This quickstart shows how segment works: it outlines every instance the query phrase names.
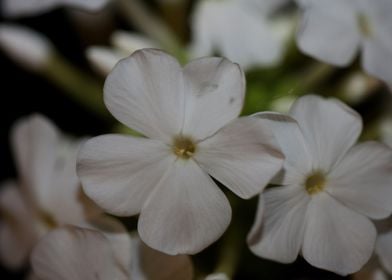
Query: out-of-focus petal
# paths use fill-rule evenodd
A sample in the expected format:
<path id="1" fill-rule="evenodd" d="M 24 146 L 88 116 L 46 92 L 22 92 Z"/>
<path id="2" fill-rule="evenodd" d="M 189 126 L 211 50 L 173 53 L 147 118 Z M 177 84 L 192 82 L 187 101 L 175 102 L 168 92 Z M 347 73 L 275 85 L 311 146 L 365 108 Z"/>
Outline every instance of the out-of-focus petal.
<path id="1" fill-rule="evenodd" d="M 91 65 L 95 68 L 97 72 L 104 76 L 108 75 L 110 72 L 119 61 L 128 55 L 125 53 L 111 48 L 98 46 L 89 47 L 86 51 L 86 55 Z"/>
<path id="2" fill-rule="evenodd" d="M 141 239 L 148 245 L 153 248 L 171 255 L 180 254 L 194 254 L 201 251 L 221 236 L 229 224 L 231 217 L 231 209 L 227 199 L 223 193 L 212 180 L 192 159 L 188 160 L 178 159 L 158 185 L 143 207 L 139 218 L 138 229 Z"/>
<path id="3" fill-rule="evenodd" d="M 33 214 L 23 198 L 17 186 L 14 182 L 9 181 L 0 185 L 0 211 L 2 218 L 0 221 L 0 261 L 6 266 L 13 269 L 20 268 L 28 259 L 28 257 L 33 246 L 39 237 L 37 232 L 34 227 L 36 226 Z"/>
<path id="4" fill-rule="evenodd" d="M 63 5 L 81 9 L 94 12 L 102 8 L 109 0 L 3 0 L 2 3 L 2 10 L 5 16 L 10 17 L 31 16 L 43 13 L 55 8 Z"/>
<path id="5" fill-rule="evenodd" d="M 144 244 L 138 237 L 132 238 L 133 252 L 131 275 L 130 279 L 147 280 L 189 280 L 193 279 L 193 268 L 191 258 L 186 255 L 179 255 L 175 256 L 167 255 L 159 251 L 153 249 Z"/>
<path id="6" fill-rule="evenodd" d="M 78 164 L 77 168 L 84 190 L 89 197 L 100 206 L 110 213 L 121 216 L 127 216 L 134 215 L 140 212 L 143 204 L 175 159 L 174 155 L 170 156 L 171 151 L 169 147 L 158 141 L 144 138 L 138 138 L 130 136 L 110 135 L 104 135 L 88 140 L 81 149 L 78 158 Z"/>
<path id="7" fill-rule="evenodd" d="M 323 61 L 329 63 L 340 66 L 344 66 L 348 64 L 352 61 L 360 43 L 360 34 L 357 25 L 356 11 L 350 1 L 330 0 L 309 0 L 305 1 L 297 1 L 303 10 L 300 26 L 297 36 L 297 42 L 299 47 L 303 52 Z"/>
<path id="8" fill-rule="evenodd" d="M 62 280 L 84 280 L 107 279 L 124 280 L 128 279 L 128 275 L 121 268 L 114 257 L 112 249 L 108 240 L 98 231 L 73 227 L 64 227 L 52 231 L 43 238 L 39 242 L 34 249 L 31 257 L 34 273 L 39 279 L 46 280 L 51 280 L 55 279 Z"/>
<path id="9" fill-rule="evenodd" d="M 212 176 L 229 188 L 229 189 L 242 198 L 249 198 L 261 192 L 275 174 L 281 169 L 283 162 L 283 157 L 271 130 L 263 119 L 247 117 L 235 120 L 220 130 L 213 136 L 198 144 L 195 154 L 195 159 L 200 165 L 205 170 Z"/>
<path id="10" fill-rule="evenodd" d="M 392 273 L 392 231 L 388 231 L 390 232 L 383 233 L 379 235 L 377 240 L 376 247 L 376 254 L 377 254 L 382 265 L 391 275 Z"/>

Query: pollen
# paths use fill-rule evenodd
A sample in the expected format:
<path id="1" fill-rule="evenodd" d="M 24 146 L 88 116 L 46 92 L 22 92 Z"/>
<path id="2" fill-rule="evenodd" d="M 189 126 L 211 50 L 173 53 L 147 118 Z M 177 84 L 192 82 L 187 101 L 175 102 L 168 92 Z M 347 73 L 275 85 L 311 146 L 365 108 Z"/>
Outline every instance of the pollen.
<path id="1" fill-rule="evenodd" d="M 196 146 L 194 142 L 189 138 L 187 137 L 182 136 L 175 138 L 173 146 L 173 151 L 177 157 L 184 159 L 188 159 L 192 157 L 194 154 L 196 150 Z"/>
<path id="2" fill-rule="evenodd" d="M 305 186 L 306 191 L 311 195 L 316 194 L 324 190 L 326 182 L 326 178 L 325 178 L 324 174 L 318 171 L 314 173 L 306 179 Z"/>
<path id="3" fill-rule="evenodd" d="M 372 33 L 372 28 L 370 23 L 368 17 L 362 14 L 359 14 L 357 18 L 359 29 L 362 35 L 366 37 L 370 37 L 371 36 L 373 32 Z"/>

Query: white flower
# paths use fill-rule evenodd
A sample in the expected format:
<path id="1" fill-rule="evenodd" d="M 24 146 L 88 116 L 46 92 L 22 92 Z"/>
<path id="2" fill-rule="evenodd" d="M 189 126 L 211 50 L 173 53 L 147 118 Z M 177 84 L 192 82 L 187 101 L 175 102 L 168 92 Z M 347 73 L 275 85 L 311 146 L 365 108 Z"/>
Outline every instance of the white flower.
<path id="1" fill-rule="evenodd" d="M 370 74 L 390 83 L 392 82 L 392 34 L 390 30 L 392 29 L 392 23 L 390 16 L 392 9 L 392 1 L 386 0 L 352 0 L 348 1 L 334 0 L 298 0 L 297 2 L 303 10 L 302 22 L 298 34 L 297 39 L 299 47 L 302 51 L 325 62 L 339 66 L 346 66 L 352 62 L 358 50 L 361 52 L 361 57 L 363 68 Z"/>
<path id="2" fill-rule="evenodd" d="M 81 141 L 70 141 L 60 134 L 50 121 L 40 115 L 34 115 L 18 121 L 14 126 L 12 133 L 12 141 L 19 178 L 18 183 L 9 181 L 1 188 L 0 199 L 0 207 L 2 214 L 0 233 L 0 260 L 9 267 L 17 267 L 22 265 L 26 259 L 32 247 L 42 234 L 55 227 L 66 224 L 80 224 L 87 223 L 88 219 L 98 217 L 101 213 L 82 192 L 76 173 L 76 155 Z"/>
<path id="3" fill-rule="evenodd" d="M 109 0 L 3 0 L 1 6 L 2 12 L 5 16 L 9 17 L 30 16 L 40 14 L 61 6 L 68 6 L 85 10 L 93 12 L 99 10 L 105 6 Z"/>
<path id="4" fill-rule="evenodd" d="M 69 226 L 54 230 L 47 235 L 37 244 L 32 254 L 32 264 L 35 276 L 41 280 L 50 280 L 55 279 L 64 280 L 115 279 L 113 280 L 128 279 L 145 280 L 150 279 L 185 280 L 192 279 L 193 271 L 192 264 L 188 256 L 169 256 L 154 250 L 141 243 L 138 239 L 134 238 L 132 244 L 132 255 L 127 267 L 125 269 L 115 256 L 115 252 L 110 242 L 105 235 L 98 231 Z M 131 251 L 130 244 L 126 242 L 121 244 Z"/>
<path id="5" fill-rule="evenodd" d="M 54 52 L 51 42 L 43 35 L 29 28 L 12 24 L 0 24 L 0 48 L 12 58 L 16 62 L 20 65 L 33 70 L 43 70 L 48 64 L 50 59 Z"/>
<path id="6" fill-rule="evenodd" d="M 309 94 L 295 102 L 290 111 L 292 118 L 274 114 L 259 114 L 260 118 L 270 119 L 270 124 L 286 158 L 283 170 L 272 182 L 281 186 L 267 190 L 261 197 L 255 223 L 248 237 L 248 243 L 252 251 L 259 256 L 286 263 L 293 262 L 300 252 L 311 265 L 344 275 L 358 271 L 368 260 L 373 252 L 376 235 L 375 227 L 369 218 L 376 219 L 387 217 L 392 212 L 392 151 L 381 143 L 367 142 L 353 146 L 361 132 L 362 126 L 360 115 L 336 99 L 324 99 Z"/>
<path id="7" fill-rule="evenodd" d="M 156 46 L 154 42 L 148 38 L 136 33 L 134 33 L 123 31 L 115 31 L 111 37 L 111 42 L 114 47 L 93 46 L 88 48 L 86 52 L 86 55 L 92 66 L 103 76 L 107 76 L 116 64 L 122 59 L 128 56 L 137 50 L 144 48 L 152 48 Z"/>
<path id="8" fill-rule="evenodd" d="M 249 198 L 261 192 L 274 174 L 282 167 L 282 156 L 277 148 L 271 131 L 257 118 L 237 118 L 243 105 L 245 82 L 243 74 L 239 66 L 221 58 L 204 58 L 192 61 L 183 68 L 174 58 L 159 50 L 145 49 L 134 52 L 130 57 L 119 62 L 106 80 L 104 88 L 105 105 L 119 121 L 149 138 L 115 135 L 104 135 L 89 140 L 81 149 L 78 160 L 78 171 L 85 193 L 107 211 L 115 215 L 126 216 L 140 214 L 138 228 L 141 239 L 151 247 L 169 254 L 186 254 L 199 252 L 218 238 L 228 226 L 231 216 L 231 209 L 227 199 L 208 174 L 212 176 L 242 198 Z"/>
<path id="9" fill-rule="evenodd" d="M 256 3 L 256 1 L 232 0 L 219 1 L 213 0 L 202 0 L 197 3 L 194 12 L 192 19 L 193 43 L 192 41 L 191 51 L 194 57 L 210 55 L 217 51 L 222 55 L 239 64 L 246 69 L 256 66 L 269 66 L 277 64 L 282 57 L 284 50 L 284 44 L 292 30 L 291 28 L 292 24 L 285 19 L 272 19 L 268 17 L 270 12 L 275 10 L 277 5 L 277 1 L 258 1 L 264 3 Z"/>

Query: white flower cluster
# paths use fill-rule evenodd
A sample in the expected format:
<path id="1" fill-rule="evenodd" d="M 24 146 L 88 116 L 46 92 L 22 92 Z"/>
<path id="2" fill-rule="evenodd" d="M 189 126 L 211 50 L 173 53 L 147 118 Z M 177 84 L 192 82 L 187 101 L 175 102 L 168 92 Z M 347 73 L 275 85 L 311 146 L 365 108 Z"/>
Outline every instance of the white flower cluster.
<path id="1" fill-rule="evenodd" d="M 199 253 L 219 239 L 230 225 L 233 210 L 227 197 L 229 191 L 242 199 L 259 198 L 254 223 L 247 236 L 247 245 L 256 256 L 283 263 L 293 263 L 300 255 L 312 266 L 343 275 L 355 273 L 362 269 L 374 279 L 383 279 L 392 273 L 392 227 L 390 223 L 382 229 L 375 220 L 387 219 L 392 213 L 392 149 L 376 141 L 358 142 L 363 127 L 361 115 L 336 98 L 326 98 L 311 94 L 285 100 L 292 105 L 287 115 L 275 112 L 263 112 L 241 117 L 246 95 L 246 80 L 244 70 L 257 66 L 274 66 L 281 60 L 291 32 L 293 19 L 277 20 L 271 16 L 289 0 L 270 1 L 242 0 L 199 0 L 195 6 L 192 18 L 192 43 L 187 49 L 191 57 L 210 55 L 216 50 L 225 57 L 201 57 L 182 65 L 175 57 L 162 50 L 152 48 L 161 44 L 153 39 L 125 32 L 115 32 L 111 40 L 116 49 L 97 47 L 87 49 L 87 58 L 106 78 L 103 91 L 106 108 L 122 124 L 141 136 L 113 134 L 78 140 L 67 138 L 47 118 L 36 114 L 20 120 L 11 129 L 11 143 L 19 177 L 17 181 L 7 181 L 0 187 L 0 260 L 6 267 L 17 268 L 31 261 L 30 279 L 92 280 L 97 279 L 193 279 L 195 274 L 190 255 Z M 339 66 L 348 66 L 360 50 L 362 67 L 371 75 L 392 84 L 392 4 L 392 0 L 297 0 L 300 24 L 296 39 L 300 51 L 322 61 Z M 43 71 L 53 58 L 54 46 L 44 37 L 22 27 L 3 24 L 0 28 L 0 45 L 12 58 L 34 70 Z M 38 14 L 58 6 L 69 5 L 92 11 L 100 9 L 110 1 L 4 0 L 2 10 L 7 17 Z M 137 216 L 137 231 L 131 235 L 123 224 L 115 217 Z M 218 271 L 205 279 L 230 279 L 227 275 Z"/>

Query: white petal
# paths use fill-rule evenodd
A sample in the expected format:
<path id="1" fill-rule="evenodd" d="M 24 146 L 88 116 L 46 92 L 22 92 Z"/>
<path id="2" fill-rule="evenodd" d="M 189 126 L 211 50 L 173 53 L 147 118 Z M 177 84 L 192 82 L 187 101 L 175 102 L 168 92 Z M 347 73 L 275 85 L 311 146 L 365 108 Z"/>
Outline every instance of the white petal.
<path id="1" fill-rule="evenodd" d="M 127 56 L 127 54 L 110 48 L 97 46 L 92 46 L 94 47 L 89 47 L 86 51 L 86 55 L 91 65 L 95 68 L 97 72 L 104 76 L 108 75 L 114 67 L 119 61 Z"/>
<path id="2" fill-rule="evenodd" d="M 109 242 L 100 232 L 93 230 L 83 229 L 75 227 L 66 227 L 57 229 L 52 231 L 41 240 L 34 249 L 32 256 L 32 266 L 35 274 L 39 279 L 46 280 L 58 279 L 59 280 L 83 280 L 106 279 L 122 280 L 128 279 L 128 275 L 122 271 L 116 262 Z"/>
<path id="3" fill-rule="evenodd" d="M 376 236 L 376 231 L 374 225 L 365 217 L 358 213 L 347 208 L 325 193 L 321 193 L 313 196 L 311 200 L 306 214 L 305 235 L 303 243 L 302 253 L 305 259 L 312 265 L 316 267 L 332 271 L 342 275 L 346 275 L 357 271 L 368 261 L 372 254 L 374 247 Z"/>
<path id="4" fill-rule="evenodd" d="M 193 160 L 182 160 L 180 159 L 175 162 L 147 201 L 142 210 L 139 218 L 138 229 L 141 238 L 146 244 L 155 249 L 171 255 L 180 254 L 194 254 L 199 252 L 218 239 L 226 229 L 231 219 L 231 209 L 227 199 L 223 193 L 215 184 L 209 176 L 201 170 Z"/>
<path id="5" fill-rule="evenodd" d="M 138 237 L 132 239 L 134 248 L 135 247 L 131 272 L 131 279 L 146 280 L 189 280 L 193 279 L 193 266 L 190 257 L 186 255 L 179 255 L 175 256 L 167 255 L 151 248 L 144 244 Z"/>
<path id="6" fill-rule="evenodd" d="M 364 42 L 362 62 L 363 66 L 367 73 L 376 77 L 383 80 L 388 83 L 392 83 L 392 42 L 388 42 L 383 38 L 375 38 L 372 40 L 367 40 Z"/>
<path id="7" fill-rule="evenodd" d="M 238 65 L 231 62 L 223 58 L 202 58 L 193 61 L 186 65 L 184 69 L 185 88 L 186 92 L 185 114 L 185 119 L 182 133 L 185 135 L 190 135 L 199 140 L 203 139 L 213 134 L 222 127 L 238 116 L 243 106 L 245 90 L 245 81 L 244 74 Z"/>
<path id="8" fill-rule="evenodd" d="M 158 47 L 156 43 L 154 43 L 151 39 L 140 34 L 127 31 L 123 31 L 119 30 L 114 32 L 111 36 L 111 43 L 120 50 L 129 54 L 137 50 L 145 48 L 156 48 Z"/>
<path id="9" fill-rule="evenodd" d="M 30 209 L 14 182 L 5 182 L 0 187 L 0 211 L 2 215 L 2 219 L 0 221 L 0 259 L 3 265 L 15 269 L 21 267 L 27 260 L 31 249 L 38 238 L 38 232 L 34 230 L 35 221 Z"/>
<path id="10" fill-rule="evenodd" d="M 261 197 L 258 211 L 255 222 L 247 238 L 248 244 L 252 252 L 258 256 L 285 263 L 293 262 L 297 257 L 303 242 L 305 214 L 307 210 L 307 206 L 310 199 L 306 193 L 304 188 L 300 186 L 284 186 L 270 189 Z"/>
<path id="11" fill-rule="evenodd" d="M 130 136 L 112 135 L 105 135 L 89 139 L 81 149 L 78 158 L 78 164 L 77 168 L 84 190 L 89 197 L 100 206 L 110 213 L 121 216 L 127 216 L 139 213 L 143 204 L 152 191 L 171 164 L 175 159 L 169 156 L 171 152 L 170 148 L 158 141 L 144 138 L 138 138 Z"/>
<path id="12" fill-rule="evenodd" d="M 238 1 L 200 1 L 195 10 L 192 21 L 193 31 L 194 36 L 192 48 L 192 55 L 199 56 L 211 55 L 217 49 L 222 55 L 239 64 L 246 69 L 254 66 L 263 65 L 267 66 L 276 64 L 280 59 L 283 53 L 283 39 L 279 33 L 273 31 L 273 23 L 249 7 Z"/>
<path id="13" fill-rule="evenodd" d="M 162 140 L 169 144 L 173 141 L 172 137 L 180 132 L 184 117 L 184 86 L 181 67 L 175 59 L 169 55 L 161 51 L 153 49 L 144 49 L 135 52 L 129 57 L 119 62 L 107 78 L 104 87 L 104 101 L 109 110 L 118 120 L 124 124 L 148 137 Z"/>
<path id="14" fill-rule="evenodd" d="M 382 265 L 391 275 L 392 273 L 392 231 L 388 231 L 390 232 L 383 233 L 379 235 L 376 244 L 376 254 L 377 254 Z"/>
<path id="15" fill-rule="evenodd" d="M 359 45 L 360 39 L 360 35 L 357 26 L 357 20 L 354 7 L 349 1 L 331 0 L 311 0 L 309 1 L 298 1 L 303 10 L 300 26 L 297 36 L 297 42 L 299 47 L 303 52 L 323 61 L 329 63 L 340 66 L 348 65 L 353 59 Z"/>
<path id="16" fill-rule="evenodd" d="M 63 5 L 83 9 L 90 11 L 96 11 L 102 8 L 109 0 L 4 0 L 2 3 L 2 9 L 4 14 L 8 17 L 30 16 L 38 14 L 43 13 L 59 6 Z"/>
<path id="17" fill-rule="evenodd" d="M 304 178 L 312 168 L 312 158 L 307 146 L 302 132 L 297 122 L 292 118 L 288 116 L 276 113 L 265 112 L 255 114 L 252 116 L 265 120 L 266 125 L 270 126 L 281 149 L 285 157 L 284 167 L 272 181 L 272 183 L 281 185 L 296 184 L 303 183 Z"/>
<path id="18" fill-rule="evenodd" d="M 388 278 L 386 274 L 381 267 L 376 257 L 374 255 L 369 262 L 358 272 L 354 274 L 350 277 L 354 280 L 388 280 Z"/>
<path id="19" fill-rule="evenodd" d="M 374 142 L 366 142 L 353 147 L 339 163 L 335 166 L 333 171 L 328 177 L 328 184 L 327 191 L 338 200 L 353 209 L 365 215 L 375 219 L 385 218 L 391 214 L 392 210 L 392 150 L 380 143 Z"/>
<path id="20" fill-rule="evenodd" d="M 44 70 L 54 52 L 52 44 L 44 35 L 24 26 L 13 24 L 0 24 L 0 46 L 4 52 L 10 56 L 10 58 L 20 65 L 34 71 L 40 71 Z M 14 1 L 11 0 L 7 2 Z"/>
<path id="21" fill-rule="evenodd" d="M 360 115 L 346 105 L 336 99 L 324 99 L 318 96 L 312 95 L 308 95 L 298 99 L 293 105 L 291 109 L 290 114 L 299 124 L 308 148 L 313 160 L 313 169 L 317 170 L 320 169 L 327 173 L 339 159 L 345 154 L 347 150 L 353 146 L 361 132 L 362 128 L 362 123 Z"/>
<path id="22" fill-rule="evenodd" d="M 202 168 L 236 194 L 242 198 L 249 198 L 261 192 L 275 174 L 281 169 L 283 162 L 283 157 L 272 132 L 262 119 L 246 117 L 235 120 L 220 130 L 213 136 L 199 143 L 195 154 L 195 158 Z"/>
<path id="23" fill-rule="evenodd" d="M 101 215 L 101 216 L 91 220 L 87 223 L 80 226 L 84 226 L 82 228 L 93 229 L 101 232 L 109 242 L 112 248 L 114 257 L 119 265 L 121 265 L 123 271 L 127 271 L 129 273 L 131 262 L 131 255 L 132 249 L 131 242 L 131 238 L 126 229 L 122 223 L 116 219 L 106 215 Z"/>
<path id="24" fill-rule="evenodd" d="M 368 73 L 381 79 L 388 83 L 392 83 L 392 67 L 390 66 L 392 62 L 392 38 L 390 30 L 392 29 L 392 23 L 390 20 L 390 15 L 392 12 L 392 5 L 391 1 L 385 0 L 375 0 L 371 1 L 367 0 L 363 0 L 359 2 L 360 6 L 361 12 L 368 22 L 369 31 L 370 35 L 364 36 L 363 48 L 362 63 L 364 68 Z"/>
<path id="25" fill-rule="evenodd" d="M 207 275 L 205 279 L 203 280 L 230 280 L 230 278 L 224 273 L 215 273 Z"/>
<path id="26" fill-rule="evenodd" d="M 38 206 L 45 206 L 48 200 L 47 196 L 52 186 L 57 153 L 60 136 L 55 126 L 47 119 L 40 115 L 32 115 L 32 116 L 21 119 L 13 126 L 11 139 L 19 175 L 22 181 L 22 186 L 26 195 L 31 199 L 34 204 Z"/>

